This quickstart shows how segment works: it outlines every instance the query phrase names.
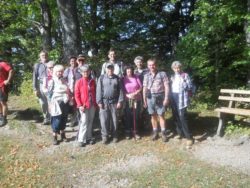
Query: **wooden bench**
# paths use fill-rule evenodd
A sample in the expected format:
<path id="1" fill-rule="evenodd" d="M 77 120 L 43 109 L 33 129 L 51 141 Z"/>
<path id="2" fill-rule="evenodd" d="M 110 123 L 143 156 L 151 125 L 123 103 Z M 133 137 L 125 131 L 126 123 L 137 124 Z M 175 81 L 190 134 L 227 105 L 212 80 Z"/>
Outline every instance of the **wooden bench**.
<path id="1" fill-rule="evenodd" d="M 224 126 L 230 115 L 231 113 L 231 117 L 236 115 L 245 116 L 247 117 L 250 116 L 250 108 L 249 110 L 250 102 L 250 90 L 241 90 L 225 89 L 221 89 L 220 92 L 221 94 L 218 99 L 221 101 L 226 101 L 227 107 L 221 107 L 214 110 L 217 112 L 218 112 L 219 122 L 218 126 L 217 133 L 218 136 L 222 136 L 222 130 L 224 127 Z"/>

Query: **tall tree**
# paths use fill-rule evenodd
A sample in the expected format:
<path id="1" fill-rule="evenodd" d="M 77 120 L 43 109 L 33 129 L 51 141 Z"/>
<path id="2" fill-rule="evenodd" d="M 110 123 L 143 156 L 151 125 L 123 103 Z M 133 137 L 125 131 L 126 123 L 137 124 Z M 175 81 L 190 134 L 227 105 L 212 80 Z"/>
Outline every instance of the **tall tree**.
<path id="1" fill-rule="evenodd" d="M 70 56 L 79 54 L 81 51 L 81 47 L 80 32 L 79 23 L 78 19 L 77 12 L 76 0 L 57 0 L 57 4 L 60 14 L 61 21 L 62 25 L 63 43 L 63 61 L 66 62 L 68 57 Z"/>
<path id="2" fill-rule="evenodd" d="M 52 20 L 50 7 L 49 6 L 47 0 L 42 0 L 40 3 L 42 17 L 42 21 L 40 30 L 42 37 L 43 49 L 47 51 L 50 51 L 52 47 L 51 30 Z"/>

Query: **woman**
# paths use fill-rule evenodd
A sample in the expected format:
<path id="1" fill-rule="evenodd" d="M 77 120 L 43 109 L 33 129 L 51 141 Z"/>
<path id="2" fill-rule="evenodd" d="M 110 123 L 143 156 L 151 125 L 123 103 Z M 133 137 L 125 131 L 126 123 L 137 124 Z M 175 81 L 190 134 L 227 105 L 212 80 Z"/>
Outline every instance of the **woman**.
<path id="1" fill-rule="evenodd" d="M 124 93 L 126 97 L 125 106 L 125 133 L 126 139 L 130 139 L 132 135 L 132 131 L 135 138 L 136 139 L 140 139 L 140 137 L 138 134 L 137 129 L 139 121 L 139 116 L 141 108 L 142 102 L 142 95 L 141 97 L 142 86 L 141 82 L 138 76 L 134 75 L 134 69 L 132 66 L 128 66 L 126 67 L 125 68 L 125 77 L 124 75 L 123 81 Z"/>
<path id="2" fill-rule="evenodd" d="M 78 80 L 77 81 L 75 87 L 75 98 L 77 106 L 79 110 L 80 116 L 79 128 L 78 137 L 79 147 L 83 147 L 87 144 L 94 144 L 95 142 L 93 137 L 92 136 L 92 126 L 95 113 L 97 105 L 96 100 L 96 86 L 95 79 L 90 78 L 90 72 L 89 67 L 88 65 L 84 65 L 80 67 L 79 68 L 81 75 L 82 73 L 82 78 Z"/>
<path id="3" fill-rule="evenodd" d="M 42 85 L 42 90 L 47 96 L 48 92 L 48 85 L 49 81 L 53 78 L 53 68 L 55 63 L 53 62 L 55 61 L 49 61 L 46 65 L 47 68 L 46 71 L 47 76 L 43 78 L 43 83 L 42 81 L 43 87 Z"/>
<path id="4" fill-rule="evenodd" d="M 175 137 L 179 139 L 185 137 L 187 140 L 186 144 L 187 148 L 191 147 L 193 143 L 193 139 L 189 129 L 188 127 L 186 115 L 187 115 L 187 108 L 189 104 L 189 93 L 192 87 L 192 84 L 189 75 L 181 70 L 181 63 L 178 61 L 174 61 L 171 67 L 175 74 L 171 76 L 171 102 L 173 114 L 173 118 L 176 125 L 176 130 L 178 135 Z"/>
<path id="5" fill-rule="evenodd" d="M 68 113 L 68 108 L 69 102 L 71 98 L 70 95 L 70 91 L 65 80 L 63 79 L 63 75 L 64 69 L 63 65 L 56 65 L 53 70 L 53 79 L 49 81 L 48 86 L 48 90 L 50 101 L 50 102 L 51 124 L 53 132 L 53 144 L 56 145 L 59 143 L 57 139 L 57 135 L 60 134 L 61 136 L 61 141 L 67 141 L 64 130 L 65 130 L 67 121 Z"/>

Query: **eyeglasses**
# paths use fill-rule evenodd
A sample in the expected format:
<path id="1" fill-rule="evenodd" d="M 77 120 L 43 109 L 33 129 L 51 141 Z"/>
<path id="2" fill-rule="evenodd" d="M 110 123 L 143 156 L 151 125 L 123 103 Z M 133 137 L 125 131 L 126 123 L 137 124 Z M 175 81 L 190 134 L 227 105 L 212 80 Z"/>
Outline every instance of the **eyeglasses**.
<path id="1" fill-rule="evenodd" d="M 53 67 L 48 67 L 48 69 L 53 69 Z"/>

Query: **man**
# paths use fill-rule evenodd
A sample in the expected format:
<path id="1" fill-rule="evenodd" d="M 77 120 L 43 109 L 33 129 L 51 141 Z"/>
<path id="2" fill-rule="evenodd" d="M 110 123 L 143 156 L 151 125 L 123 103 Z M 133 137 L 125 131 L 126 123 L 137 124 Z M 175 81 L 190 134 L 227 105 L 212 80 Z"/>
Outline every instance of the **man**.
<path id="1" fill-rule="evenodd" d="M 144 106 L 148 108 L 148 112 L 151 116 L 151 121 L 153 130 L 152 139 L 152 140 L 156 140 L 158 137 L 158 130 L 157 121 L 159 117 L 159 121 L 161 129 L 162 141 L 165 142 L 167 141 L 165 125 L 165 120 L 164 116 L 165 112 L 165 107 L 168 105 L 169 101 L 168 97 L 169 95 L 169 81 L 167 76 L 165 72 L 161 72 L 157 70 L 156 61 L 156 59 L 149 59 L 147 62 L 148 67 L 149 71 L 144 77 L 143 84 L 143 94 Z"/>
<path id="2" fill-rule="evenodd" d="M 144 75 L 148 73 L 149 72 L 148 68 L 144 68 L 143 64 L 144 64 L 142 56 L 136 56 L 134 60 L 134 62 L 136 66 L 135 71 L 134 69 L 134 74 L 138 76 L 141 82 L 142 84 L 143 82 Z M 142 106 L 144 105 L 141 105 L 140 115 L 139 126 L 142 130 L 149 130 L 151 127 L 150 122 L 150 118 L 151 118 L 147 112 L 147 109 Z"/>
<path id="3" fill-rule="evenodd" d="M 38 98 L 41 106 L 44 119 L 43 122 L 44 125 L 48 125 L 50 122 L 50 116 L 48 108 L 48 103 L 46 95 L 43 91 L 43 79 L 44 81 L 46 77 L 47 79 L 47 71 L 48 53 L 45 51 L 41 51 L 39 55 L 39 62 L 34 65 L 33 74 L 33 89 L 35 94 Z"/>
<path id="4" fill-rule="evenodd" d="M 0 61 L 0 127 L 6 125 L 7 123 L 7 118 L 8 108 L 7 104 L 8 96 L 8 91 L 7 87 L 9 84 L 13 76 L 13 70 L 11 66 L 5 61 Z"/>
<path id="5" fill-rule="evenodd" d="M 117 110 L 121 108 L 124 97 L 120 80 L 118 76 L 114 74 L 114 63 L 110 63 L 106 65 L 106 74 L 100 76 L 98 81 L 97 88 L 96 100 L 98 105 L 100 109 L 99 113 L 101 125 L 101 129 L 102 139 L 103 144 L 107 144 L 110 131 L 112 131 L 113 142 L 115 143 L 118 142 L 118 136 L 117 129 L 118 125 L 117 118 Z"/>
<path id="6" fill-rule="evenodd" d="M 105 74 L 106 72 L 107 64 L 111 64 L 109 63 L 113 64 L 114 70 L 114 74 L 115 74 L 120 77 L 123 77 L 123 69 L 124 71 L 123 62 L 121 61 L 117 61 L 116 59 L 116 55 L 115 50 L 111 49 L 110 49 L 108 53 L 108 58 L 109 58 L 108 62 L 105 62 L 102 66 L 101 75 Z"/>
<path id="7" fill-rule="evenodd" d="M 143 84 L 143 79 L 144 75 L 148 73 L 148 69 L 143 68 L 143 57 L 141 56 L 137 56 L 136 58 L 135 56 L 134 62 L 136 66 L 136 70 L 135 68 L 134 73 L 138 76 L 139 76 L 140 79 Z"/>

